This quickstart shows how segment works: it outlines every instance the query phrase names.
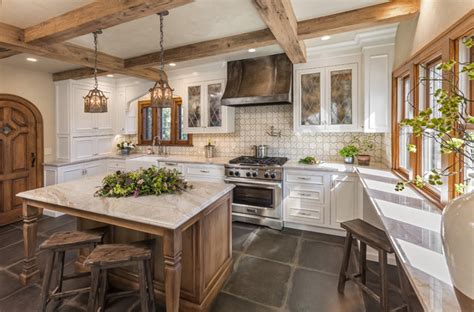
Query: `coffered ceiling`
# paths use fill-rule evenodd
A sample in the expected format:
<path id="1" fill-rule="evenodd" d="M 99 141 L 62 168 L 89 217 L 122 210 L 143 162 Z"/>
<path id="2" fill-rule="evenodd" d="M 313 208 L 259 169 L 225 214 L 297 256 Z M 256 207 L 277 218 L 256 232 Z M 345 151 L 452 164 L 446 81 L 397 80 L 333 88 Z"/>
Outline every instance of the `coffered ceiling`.
<path id="1" fill-rule="evenodd" d="M 263 29 L 268 27 L 263 21 L 252 0 L 194 0 L 196 1 L 170 10 L 170 14 L 165 19 L 165 48 L 173 48 L 209 40 L 216 39 Z M 127 58 L 158 51 L 159 31 L 159 18 L 155 14 L 105 29 L 103 34 L 99 38 L 99 51 L 122 58 Z M 0 22 L 23 28 L 29 27 L 69 11 L 93 2 L 92 0 L 0 0 Z M 388 2 L 387 0 L 291 0 L 297 21 L 329 15 Z M 247 49 L 205 58 L 198 61 L 183 62 L 177 66 L 191 65 L 205 61 L 222 61 L 281 52 L 280 46 L 274 44 L 258 48 L 256 54 L 249 55 Z M 52 72 L 75 68 L 78 66 L 52 60 L 43 63 L 43 58 L 36 63 L 26 65 L 41 70 Z M 84 35 L 67 41 L 86 48 L 93 48 L 92 35 Z M 0 63 L 24 66 L 25 55 L 17 55 L 0 61 Z M 342 34 L 338 34 L 323 44 L 331 44 L 346 37 Z M 304 40 L 308 47 L 322 44 L 319 40 Z"/>

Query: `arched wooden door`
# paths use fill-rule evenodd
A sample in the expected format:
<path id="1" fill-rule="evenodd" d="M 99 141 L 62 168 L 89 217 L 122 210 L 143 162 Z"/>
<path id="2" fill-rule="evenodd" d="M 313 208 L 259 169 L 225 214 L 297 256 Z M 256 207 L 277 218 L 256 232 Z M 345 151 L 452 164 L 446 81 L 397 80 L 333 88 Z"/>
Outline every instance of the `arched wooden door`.
<path id="1" fill-rule="evenodd" d="M 6 94 L 0 94 L 0 226 L 15 222 L 21 220 L 22 214 L 22 202 L 15 195 L 20 192 L 31 189 L 37 188 L 43 186 L 43 124 L 41 115 L 38 109 L 30 102 L 20 97 Z"/>

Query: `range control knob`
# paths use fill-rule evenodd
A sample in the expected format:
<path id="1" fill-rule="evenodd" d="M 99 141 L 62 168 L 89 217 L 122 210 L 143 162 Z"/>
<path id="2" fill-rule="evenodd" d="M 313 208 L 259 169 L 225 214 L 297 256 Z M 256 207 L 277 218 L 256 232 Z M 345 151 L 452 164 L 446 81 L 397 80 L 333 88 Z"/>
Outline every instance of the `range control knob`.
<path id="1" fill-rule="evenodd" d="M 233 176 L 234 174 L 234 170 L 233 172 L 232 170 L 228 172 L 230 176 Z"/>
<path id="2" fill-rule="evenodd" d="M 238 171 L 236 171 L 235 174 L 235 176 L 239 177 L 240 176 L 240 172 Z"/>
<path id="3" fill-rule="evenodd" d="M 258 173 L 257 175 L 257 172 L 254 171 L 252 174 L 253 177 L 257 177 Z"/>
<path id="4" fill-rule="evenodd" d="M 270 176 L 271 175 L 267 172 L 265 172 L 264 176 L 265 178 L 269 178 Z"/>
<path id="5" fill-rule="evenodd" d="M 271 173 L 270 176 L 273 180 L 274 179 L 276 178 L 276 174 L 275 173 Z"/>
<path id="6" fill-rule="evenodd" d="M 251 172 L 246 172 L 246 176 L 249 177 L 251 176 Z"/>

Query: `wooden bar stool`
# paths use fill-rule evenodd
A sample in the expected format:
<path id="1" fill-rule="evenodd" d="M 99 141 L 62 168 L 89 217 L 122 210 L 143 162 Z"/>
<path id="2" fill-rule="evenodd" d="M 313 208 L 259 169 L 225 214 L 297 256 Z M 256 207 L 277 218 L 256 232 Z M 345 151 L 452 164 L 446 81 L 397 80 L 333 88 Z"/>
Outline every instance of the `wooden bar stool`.
<path id="1" fill-rule="evenodd" d="M 74 231 L 58 232 L 53 234 L 45 241 L 40 246 L 40 250 L 47 250 L 48 253 L 46 266 L 43 278 L 40 299 L 39 311 L 45 311 L 48 303 L 52 300 L 58 300 L 65 297 L 89 291 L 90 287 L 66 291 L 62 291 L 63 285 L 63 281 L 90 275 L 89 272 L 64 275 L 64 261 L 66 251 L 78 250 L 82 248 L 87 248 L 94 249 L 96 245 L 102 242 L 106 231 L 105 227 L 89 231 Z M 57 285 L 54 290 L 50 293 L 50 287 L 55 259 L 57 262 Z"/>
<path id="2" fill-rule="evenodd" d="M 341 227 L 345 229 L 347 232 L 344 248 L 344 254 L 339 277 L 338 289 L 339 293 L 344 293 L 345 282 L 350 279 L 355 283 L 367 294 L 380 304 L 380 311 L 386 312 L 390 311 L 389 304 L 389 297 L 388 293 L 389 289 L 388 272 L 387 254 L 395 253 L 385 232 L 360 219 L 356 219 L 340 223 Z M 360 245 L 359 272 L 351 275 L 347 273 L 350 257 L 352 244 L 354 239 L 358 240 Z M 379 258 L 380 272 L 378 274 L 367 267 L 367 245 L 377 250 Z M 366 285 L 366 271 L 368 270 L 380 278 L 380 296 Z M 392 285 L 392 287 L 400 292 L 405 302 L 406 303 L 392 310 L 395 311 L 405 309 L 409 311 L 409 308 L 405 289 L 403 289 L 403 283 L 400 281 L 401 289 Z M 397 263 L 398 274 L 400 280 L 402 272 L 399 264 Z"/>
<path id="3" fill-rule="evenodd" d="M 140 295 L 141 312 L 155 311 L 154 291 L 153 284 L 151 266 L 152 253 L 150 249 L 139 244 L 104 244 L 96 247 L 86 259 L 84 264 L 91 267 L 91 288 L 88 306 L 88 312 L 94 312 L 101 308 L 100 312 L 105 310 L 106 299 L 113 297 L 118 297 L 127 296 L 138 292 Z M 139 290 L 135 290 L 123 291 L 106 295 L 107 289 L 107 280 L 108 270 L 110 269 L 130 266 L 136 264 L 138 268 Z"/>

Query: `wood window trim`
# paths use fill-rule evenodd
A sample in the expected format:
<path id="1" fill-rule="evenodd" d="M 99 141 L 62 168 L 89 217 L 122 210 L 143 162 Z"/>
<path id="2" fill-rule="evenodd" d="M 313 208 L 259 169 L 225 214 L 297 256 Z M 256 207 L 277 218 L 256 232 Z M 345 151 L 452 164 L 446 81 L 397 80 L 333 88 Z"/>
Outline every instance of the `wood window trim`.
<path id="1" fill-rule="evenodd" d="M 180 140 L 178 136 L 179 136 L 179 121 L 178 123 L 179 110 L 182 104 L 182 99 L 178 97 L 174 98 L 174 103 L 171 110 L 171 140 L 161 141 L 162 146 L 186 146 L 191 147 L 193 146 L 192 139 L 192 134 L 188 134 L 188 140 Z M 142 101 L 138 101 L 138 145 L 151 145 L 153 140 L 143 140 L 143 109 L 151 106 L 150 100 L 144 100 Z M 158 109 L 153 107 L 152 112 L 152 138 L 158 135 L 158 130 L 160 127 L 161 118 L 159 118 Z"/>

